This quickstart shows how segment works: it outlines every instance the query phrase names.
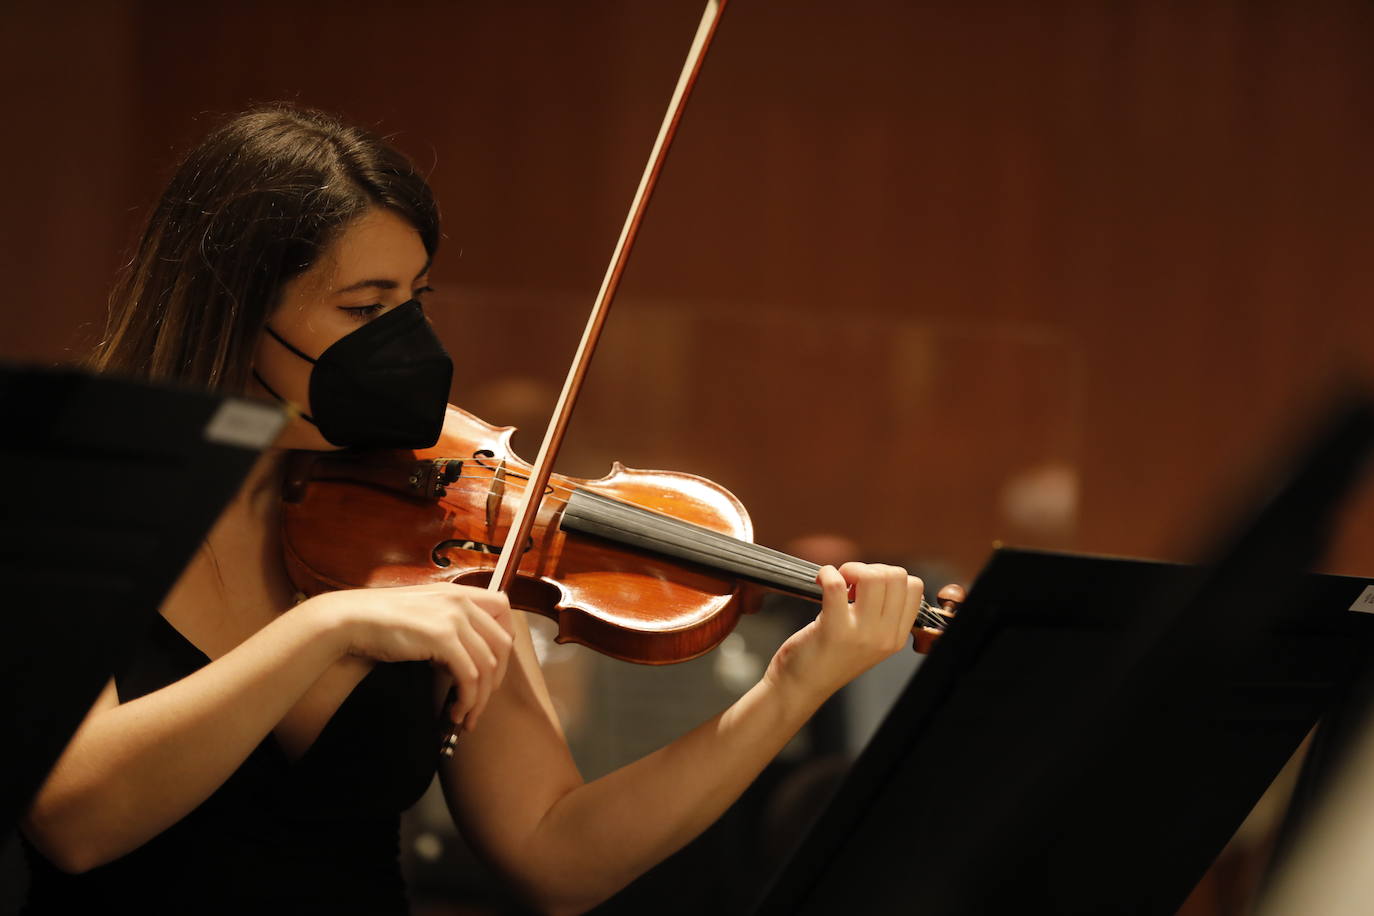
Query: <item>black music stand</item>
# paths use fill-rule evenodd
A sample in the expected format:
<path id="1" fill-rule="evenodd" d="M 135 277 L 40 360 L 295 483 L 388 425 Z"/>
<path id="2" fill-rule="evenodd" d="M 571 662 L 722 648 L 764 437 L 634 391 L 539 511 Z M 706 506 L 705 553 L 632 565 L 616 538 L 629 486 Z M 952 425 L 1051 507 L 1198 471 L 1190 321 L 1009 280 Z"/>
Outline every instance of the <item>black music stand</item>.
<path id="1" fill-rule="evenodd" d="M 279 433 L 286 415 L 274 405 L 153 386 L 71 371 L 0 366 L 0 582 L 8 599 L 0 613 L 0 731 L 5 746 L 0 794 L 0 838 L 7 834 L 119 662 L 127 646 L 156 613 L 160 603 L 260 453 Z"/>
<path id="2" fill-rule="evenodd" d="M 1358 679 L 1374 657 L 1374 616 L 1352 610 L 1372 581 L 1304 573 L 1324 548 L 1330 517 L 1361 471 L 1374 439 L 1374 420 L 1365 402 L 1348 402 L 1298 463 L 1296 470 L 1203 568 L 1130 560 L 1008 550 L 996 551 L 951 628 L 912 681 L 757 909 L 762 914 L 897 913 L 1173 913 L 1318 718 Z"/>

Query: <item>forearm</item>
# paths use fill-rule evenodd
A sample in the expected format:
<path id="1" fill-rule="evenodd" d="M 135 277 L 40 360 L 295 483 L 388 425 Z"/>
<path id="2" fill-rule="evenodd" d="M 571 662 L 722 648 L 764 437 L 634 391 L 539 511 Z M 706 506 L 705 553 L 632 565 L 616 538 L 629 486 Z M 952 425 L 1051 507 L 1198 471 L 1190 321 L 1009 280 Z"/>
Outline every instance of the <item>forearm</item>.
<path id="1" fill-rule="evenodd" d="M 657 752 L 565 794 L 549 811 L 533 837 L 534 850 L 527 860 L 539 865 L 538 887 L 531 890 L 553 911 L 579 912 L 605 899 L 696 837 L 732 804 L 813 713 L 823 697 L 801 697 L 767 680 L 760 682 L 727 710 Z"/>
<path id="2" fill-rule="evenodd" d="M 905 646 L 923 598 L 923 583 L 894 567 L 847 564 L 841 570 L 822 566 L 817 578 L 823 592 L 821 614 L 783 642 L 762 681 L 726 711 L 660 751 L 589 784 L 583 783 L 559 727 L 527 631 L 517 622 L 511 671 L 493 697 L 487 722 L 460 742 L 454 757 L 441 769 L 450 809 L 473 845 L 547 913 L 577 913 L 596 905 L 695 837 L 732 803 L 829 695 L 845 683 Z"/>
<path id="3" fill-rule="evenodd" d="M 341 653 L 327 636 L 328 624 L 322 616 L 303 607 L 281 617 L 214 662 L 171 685 L 121 705 L 95 709 L 82 724 L 39 793 L 26 819 L 26 832 L 58 865 L 81 871 L 131 851 L 181 818 L 223 783 Z"/>

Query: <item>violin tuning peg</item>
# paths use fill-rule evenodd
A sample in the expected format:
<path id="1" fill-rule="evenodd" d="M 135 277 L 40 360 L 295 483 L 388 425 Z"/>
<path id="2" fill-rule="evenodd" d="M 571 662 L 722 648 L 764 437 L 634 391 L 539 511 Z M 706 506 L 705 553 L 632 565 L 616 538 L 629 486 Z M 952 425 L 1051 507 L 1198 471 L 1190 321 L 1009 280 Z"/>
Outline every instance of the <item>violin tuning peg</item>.
<path id="1" fill-rule="evenodd" d="M 913 629 L 913 650 L 919 654 L 926 654 L 942 634 L 950 619 L 954 617 L 959 607 L 966 598 L 965 588 L 956 584 L 949 584 L 940 589 L 936 596 L 939 607 L 929 608 L 931 614 L 946 618 L 942 623 L 934 619 L 927 619 L 927 623 L 939 625 L 933 626 L 919 625 Z"/>
<path id="2" fill-rule="evenodd" d="M 962 586 L 955 584 L 948 584 L 941 588 L 937 594 L 937 599 L 940 609 L 952 613 L 966 600 L 966 591 Z"/>
<path id="3" fill-rule="evenodd" d="M 918 654 L 923 655 L 928 653 L 941 634 L 941 631 L 927 627 L 917 627 L 912 630 L 912 650 Z"/>

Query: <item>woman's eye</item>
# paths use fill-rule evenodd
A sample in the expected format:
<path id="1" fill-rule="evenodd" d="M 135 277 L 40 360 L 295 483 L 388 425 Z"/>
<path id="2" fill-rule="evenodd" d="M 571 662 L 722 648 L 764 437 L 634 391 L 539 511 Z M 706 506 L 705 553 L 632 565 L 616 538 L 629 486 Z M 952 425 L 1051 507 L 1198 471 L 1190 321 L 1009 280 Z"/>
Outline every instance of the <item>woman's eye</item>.
<path id="1" fill-rule="evenodd" d="M 374 316 L 381 312 L 385 307 L 382 303 L 375 303 L 370 305 L 351 307 L 340 307 L 340 310 L 344 311 L 357 320 L 364 320 Z"/>
<path id="2" fill-rule="evenodd" d="M 417 289 L 413 292 L 413 297 L 417 298 L 425 294 L 435 292 L 434 288 L 430 286 L 425 286 Z"/>

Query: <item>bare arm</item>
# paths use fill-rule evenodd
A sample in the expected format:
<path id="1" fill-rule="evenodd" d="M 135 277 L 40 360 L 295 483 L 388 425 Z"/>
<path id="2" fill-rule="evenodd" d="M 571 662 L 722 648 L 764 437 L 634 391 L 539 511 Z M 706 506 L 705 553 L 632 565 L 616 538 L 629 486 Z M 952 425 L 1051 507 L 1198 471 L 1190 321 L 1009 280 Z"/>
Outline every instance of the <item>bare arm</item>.
<path id="1" fill-rule="evenodd" d="M 764 679 L 727 710 L 657 752 L 590 783 L 583 783 L 560 735 L 524 625 L 517 627 L 516 663 L 493 699 L 480 728 L 464 737 L 443 773 L 450 806 L 465 832 L 499 869 L 547 913 L 577 913 L 596 905 L 695 837 L 732 803 L 818 707 L 840 685 L 902 645 L 920 602 L 921 583 L 887 567 L 846 568 L 853 579 L 869 577 L 870 597 L 858 595 L 853 606 L 847 603 L 845 582 L 839 576 L 823 581 L 829 594 L 820 618 L 790 639 L 778 653 Z"/>
<path id="2" fill-rule="evenodd" d="M 174 684 L 127 703 L 118 704 L 113 684 L 108 685 L 70 742 L 29 812 L 24 828 L 31 840 L 60 867 L 79 872 L 134 849 L 181 818 L 219 787 L 328 666 L 341 656 L 335 644 L 325 638 L 326 621 L 303 606 L 303 613 L 284 614 L 224 656 Z"/>
<path id="3" fill-rule="evenodd" d="M 510 636 L 496 624 L 502 609 L 480 609 L 466 596 L 483 593 L 447 585 L 340 592 L 313 599 L 282 615 L 218 659 L 173 684 L 120 705 L 110 684 L 80 726 L 32 805 L 23 827 L 29 837 L 58 867 L 80 872 L 133 850 L 195 808 L 219 787 L 329 667 L 349 655 L 382 660 L 429 660 L 449 670 L 463 685 L 465 711 L 499 678 Z"/>

